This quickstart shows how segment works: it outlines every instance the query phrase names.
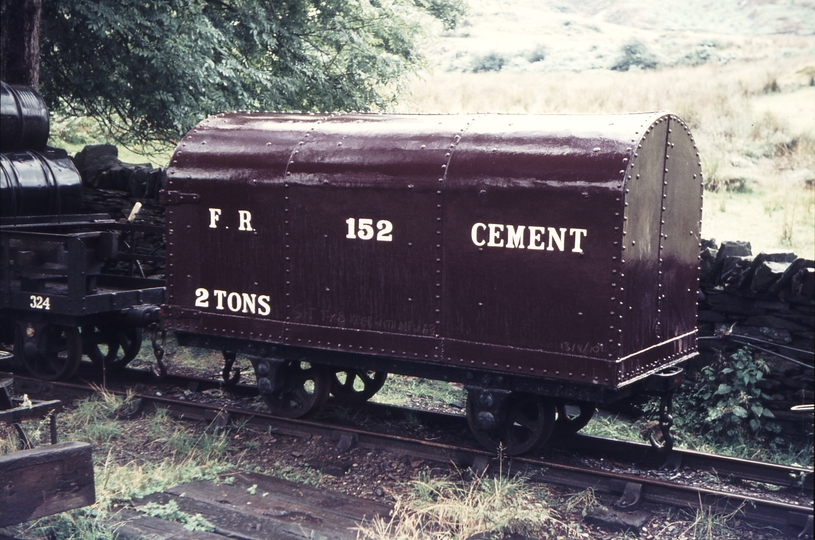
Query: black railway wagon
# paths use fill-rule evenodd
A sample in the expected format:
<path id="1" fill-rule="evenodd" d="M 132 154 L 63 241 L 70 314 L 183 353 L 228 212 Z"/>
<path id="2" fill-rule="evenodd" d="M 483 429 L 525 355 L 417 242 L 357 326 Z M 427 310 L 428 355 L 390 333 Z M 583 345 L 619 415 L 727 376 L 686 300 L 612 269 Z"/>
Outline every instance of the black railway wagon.
<path id="1" fill-rule="evenodd" d="M 164 281 L 115 272 L 111 265 L 117 261 L 138 267 L 140 258 L 156 262 L 162 257 L 136 255 L 136 241 L 141 234 L 161 232 L 161 227 L 131 223 L 119 223 L 104 215 L 82 213 L 82 177 L 64 150 L 46 147 L 49 134 L 49 114 L 43 99 L 31 88 L 1 83 L 0 88 L 0 288 L 0 341 L 13 343 L 16 362 L 41 379 L 70 378 L 77 369 L 84 353 L 96 363 L 109 368 L 122 368 L 137 355 L 142 341 L 142 327 L 158 319 L 158 306 L 164 299 Z"/>
<path id="2" fill-rule="evenodd" d="M 322 404 L 329 390 L 347 399 L 365 399 L 378 389 L 388 371 L 461 382 L 468 388 L 468 419 L 477 438 L 490 448 L 502 443 L 511 454 L 527 451 L 547 440 L 555 425 L 579 430 L 596 407 L 642 392 L 668 393 L 677 380 L 675 366 L 696 354 L 696 313 L 702 186 L 699 157 L 687 125 L 670 113 L 603 115 L 305 115 L 238 112 L 209 118 L 187 133 L 172 157 L 162 201 L 167 205 L 167 296 L 163 316 L 182 342 L 252 355 L 261 394 L 275 413 L 290 416 L 312 415 Z M 571 403 L 583 412 L 576 418 L 564 412 Z M 362 380 L 365 389 L 356 390 L 350 382 Z"/>

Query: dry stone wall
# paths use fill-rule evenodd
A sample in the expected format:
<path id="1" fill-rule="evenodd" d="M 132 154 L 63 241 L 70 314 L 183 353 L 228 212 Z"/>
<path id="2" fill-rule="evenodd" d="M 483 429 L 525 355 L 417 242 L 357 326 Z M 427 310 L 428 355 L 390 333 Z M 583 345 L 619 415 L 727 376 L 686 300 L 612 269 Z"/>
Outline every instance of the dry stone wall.
<path id="1" fill-rule="evenodd" d="M 761 384 L 763 390 L 773 398 L 770 408 L 780 421 L 811 430 L 812 414 L 789 411 L 792 406 L 814 403 L 815 372 L 812 368 L 815 348 L 815 261 L 798 257 L 793 253 L 761 253 L 754 256 L 749 242 L 733 241 L 720 244 L 707 240 L 702 243 L 698 319 L 701 357 L 695 363 L 706 363 L 719 351 L 726 353 L 749 343 L 757 350 L 763 349 L 772 370 Z M 786 361 L 768 353 L 777 353 L 790 358 Z"/>

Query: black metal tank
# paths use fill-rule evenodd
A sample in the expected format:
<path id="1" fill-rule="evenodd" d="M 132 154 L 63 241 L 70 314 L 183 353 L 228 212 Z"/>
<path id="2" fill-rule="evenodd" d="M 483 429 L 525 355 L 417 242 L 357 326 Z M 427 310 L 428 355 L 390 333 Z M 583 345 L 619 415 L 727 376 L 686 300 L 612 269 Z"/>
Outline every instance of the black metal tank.
<path id="1" fill-rule="evenodd" d="M 29 216 L 71 214 L 80 212 L 82 203 L 82 186 L 81 177 L 67 153 L 60 149 L 47 148 L 41 151 L 26 150 L 0 153 L 0 215 L 5 221 L 24 216 Z"/>
<path id="2" fill-rule="evenodd" d="M 32 89 L 27 87 L 0 83 L 0 151 L 5 152 L 24 150 L 44 150 L 49 136 L 49 113 L 46 105 L 41 96 Z"/>

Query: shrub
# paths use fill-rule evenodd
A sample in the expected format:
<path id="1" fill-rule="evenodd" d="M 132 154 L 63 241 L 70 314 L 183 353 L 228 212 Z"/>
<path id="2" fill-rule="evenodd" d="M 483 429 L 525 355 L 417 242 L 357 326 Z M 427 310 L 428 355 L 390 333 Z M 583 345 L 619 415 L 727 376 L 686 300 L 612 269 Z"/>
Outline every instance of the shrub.
<path id="1" fill-rule="evenodd" d="M 507 62 L 507 58 L 503 54 L 495 52 L 489 52 L 491 53 L 474 58 L 471 64 L 471 71 L 475 72 L 500 71 Z"/>
<path id="2" fill-rule="evenodd" d="M 719 442 L 736 442 L 749 438 L 764 442 L 779 443 L 777 436 L 782 429 L 774 420 L 774 414 L 765 406 L 771 397 L 761 390 L 760 383 L 769 371 L 769 367 L 764 360 L 751 354 L 750 350 L 742 349 L 727 357 L 719 354 L 714 362 L 702 368 L 695 382 L 677 398 L 677 404 L 685 410 L 681 415 L 689 428 Z"/>
<path id="3" fill-rule="evenodd" d="M 620 56 L 611 69 L 619 71 L 627 71 L 633 67 L 637 67 L 643 69 L 655 69 L 658 64 L 656 57 L 650 51 L 645 44 L 638 40 L 634 39 L 626 43 L 621 47 Z"/>
<path id="4" fill-rule="evenodd" d="M 545 59 L 548 52 L 546 46 L 542 44 L 537 44 L 533 49 L 526 51 L 523 55 L 524 58 L 531 63 L 542 61 Z"/>

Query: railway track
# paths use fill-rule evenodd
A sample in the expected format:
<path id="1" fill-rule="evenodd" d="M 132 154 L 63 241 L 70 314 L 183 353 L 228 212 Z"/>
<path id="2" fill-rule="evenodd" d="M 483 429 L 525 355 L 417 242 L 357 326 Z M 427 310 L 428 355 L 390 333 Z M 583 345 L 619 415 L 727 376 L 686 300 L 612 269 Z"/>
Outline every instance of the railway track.
<path id="1" fill-rule="evenodd" d="M 723 513 L 739 512 L 744 520 L 777 528 L 790 534 L 812 538 L 813 508 L 813 470 L 727 457 L 674 448 L 667 462 L 659 463 L 647 444 L 578 435 L 557 442 L 541 456 L 512 458 L 513 472 L 522 471 L 530 480 L 565 486 L 574 489 L 593 489 L 596 493 L 619 497 L 616 507 L 621 511 L 631 511 L 643 503 L 689 508 L 709 507 Z M 147 371 L 127 370 L 120 378 L 145 389 L 135 397 L 133 413 L 163 408 L 176 417 L 223 426 L 238 422 L 284 435 L 303 438 L 319 435 L 325 440 L 334 440 L 340 452 L 356 446 L 389 450 L 401 454 L 444 463 L 453 462 L 480 472 L 491 472 L 498 459 L 473 444 L 461 444 L 462 437 L 450 437 L 457 442 L 423 439 L 401 433 L 389 433 L 356 427 L 331 415 L 312 420 L 287 419 L 222 403 L 199 403 L 189 396 L 182 399 L 167 396 L 172 388 L 183 388 L 190 394 L 223 387 L 218 381 L 188 377 L 172 376 L 158 384 Z M 90 384 L 52 383 L 14 375 L 15 392 L 39 399 L 73 399 L 86 396 L 96 390 Z M 395 417 L 408 414 L 424 426 L 443 426 L 448 431 L 467 433 L 464 416 L 403 409 L 368 402 L 363 408 L 366 415 Z M 236 385 L 227 390 L 235 396 L 251 397 L 257 394 L 255 387 Z"/>

